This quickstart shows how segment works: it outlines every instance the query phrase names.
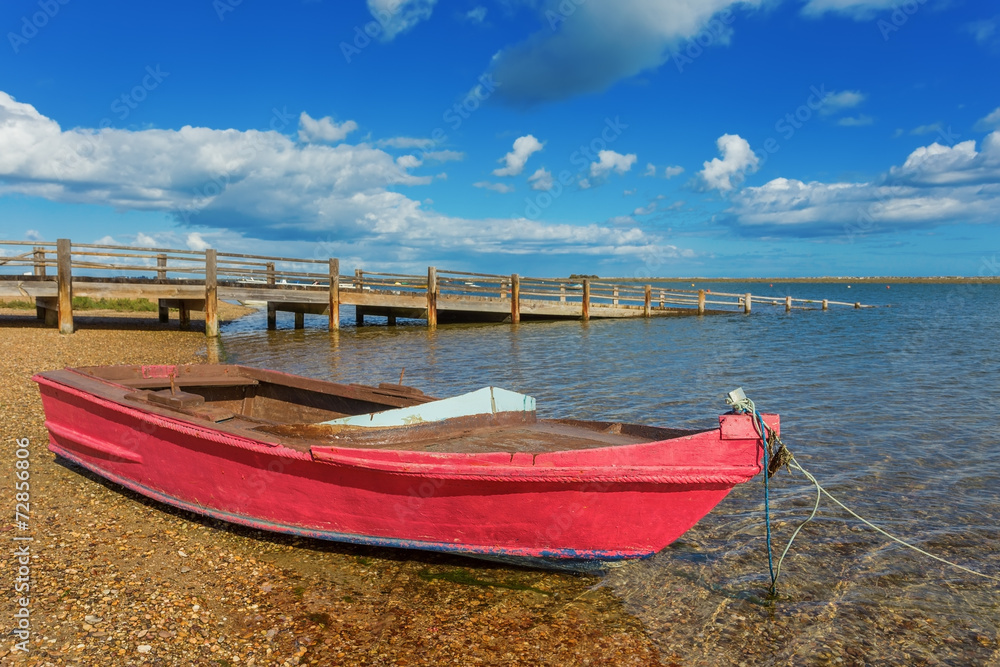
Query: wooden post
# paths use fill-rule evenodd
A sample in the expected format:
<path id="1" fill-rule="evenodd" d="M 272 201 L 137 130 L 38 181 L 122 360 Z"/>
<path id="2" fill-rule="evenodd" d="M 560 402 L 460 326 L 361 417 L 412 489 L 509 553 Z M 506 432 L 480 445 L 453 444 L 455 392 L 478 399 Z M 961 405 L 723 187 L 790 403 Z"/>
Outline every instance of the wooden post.
<path id="1" fill-rule="evenodd" d="M 751 314 L 752 297 L 751 293 L 746 293 L 743 300 L 744 312 L 746 314 Z"/>
<path id="2" fill-rule="evenodd" d="M 428 267 L 427 288 L 427 321 L 428 327 L 433 328 L 437 326 L 437 281 L 436 268 L 432 266 Z"/>
<path id="3" fill-rule="evenodd" d="M 190 312 L 188 307 L 186 301 L 182 300 L 179 303 L 179 327 L 187 329 L 190 325 Z"/>
<path id="4" fill-rule="evenodd" d="M 158 299 L 158 307 L 159 323 L 169 323 L 169 307 L 164 304 L 164 299 Z"/>
<path id="5" fill-rule="evenodd" d="M 294 329 L 304 329 L 304 313 L 300 311 L 294 313 Z"/>
<path id="6" fill-rule="evenodd" d="M 266 267 L 266 279 L 268 287 L 276 285 L 275 276 L 275 262 L 267 262 Z"/>
<path id="7" fill-rule="evenodd" d="M 33 275 L 39 277 L 46 277 L 45 254 L 45 247 L 33 247 L 33 256 L 34 262 Z"/>
<path id="8" fill-rule="evenodd" d="M 829 300 L 825 299 L 822 302 L 822 310 L 826 311 L 827 309 L 828 311 L 828 301 Z"/>
<path id="9" fill-rule="evenodd" d="M 790 296 L 786 296 L 785 299 L 785 312 L 790 312 L 792 307 L 792 297 Z"/>
<path id="10" fill-rule="evenodd" d="M 340 267 L 338 258 L 329 258 L 329 278 L 330 282 L 329 289 L 329 310 L 328 314 L 329 326 L 329 330 L 334 330 L 339 329 L 340 314 L 339 305 L 339 273 Z"/>
<path id="11" fill-rule="evenodd" d="M 566 286 L 564 285 L 560 285 L 560 299 L 559 299 L 561 303 L 565 303 L 566 301 Z"/>
<path id="12" fill-rule="evenodd" d="M 520 320 L 519 295 L 520 284 L 519 279 L 519 275 L 515 273 L 511 277 L 511 319 L 512 323 L 518 323 Z"/>
<path id="13" fill-rule="evenodd" d="M 391 313 L 387 315 L 387 324 L 391 326 L 395 326 L 396 324 L 396 315 Z"/>
<path id="14" fill-rule="evenodd" d="M 206 251 L 205 286 L 205 304 L 204 308 L 205 320 L 205 333 L 207 337 L 214 338 L 219 336 L 218 300 L 217 281 L 217 250 L 209 247 Z"/>
<path id="15" fill-rule="evenodd" d="M 697 306 L 699 315 L 704 315 L 705 311 L 706 301 L 706 294 L 704 289 L 700 289 L 698 292 L 698 302 Z"/>
<path id="16" fill-rule="evenodd" d="M 646 284 L 644 291 L 644 316 L 648 318 L 651 316 L 651 285 Z"/>
<path id="17" fill-rule="evenodd" d="M 616 285 L 613 289 L 613 305 L 618 307 L 619 303 L 619 289 Z"/>
<path id="18" fill-rule="evenodd" d="M 167 255 L 163 253 L 157 254 L 157 280 L 165 280 L 166 278 Z"/>
<path id="19" fill-rule="evenodd" d="M 356 326 L 360 327 L 364 326 L 365 320 L 365 313 L 364 309 L 360 306 L 356 306 Z"/>
<path id="20" fill-rule="evenodd" d="M 590 317 L 590 284 L 589 279 L 583 279 L 582 312 L 582 318 L 584 321 L 588 321 Z"/>
<path id="21" fill-rule="evenodd" d="M 267 304 L 267 330 L 276 330 L 276 304 L 272 302 L 268 301 Z"/>
<path id="22" fill-rule="evenodd" d="M 354 285 L 356 290 L 362 290 L 363 286 L 363 272 L 359 267 L 355 271 L 355 276 Z"/>
<path id="23" fill-rule="evenodd" d="M 659 293 L 659 306 L 661 309 L 665 307 L 665 290 L 660 290 Z"/>
<path id="24" fill-rule="evenodd" d="M 72 308 L 72 274 L 71 241 L 67 239 L 57 239 L 57 288 L 58 292 L 57 303 L 57 319 L 59 332 L 63 334 L 70 334 L 74 332 L 74 326 Z"/>
<path id="25" fill-rule="evenodd" d="M 861 307 L 861 303 L 856 301 L 854 305 L 855 309 L 860 309 Z"/>

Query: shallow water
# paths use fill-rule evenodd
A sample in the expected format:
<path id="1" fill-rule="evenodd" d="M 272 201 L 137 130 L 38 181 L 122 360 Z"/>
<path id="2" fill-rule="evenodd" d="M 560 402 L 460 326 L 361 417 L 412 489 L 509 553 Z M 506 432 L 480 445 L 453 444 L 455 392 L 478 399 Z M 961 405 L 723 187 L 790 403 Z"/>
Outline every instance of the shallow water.
<path id="1" fill-rule="evenodd" d="M 441 326 L 430 332 L 421 323 L 355 328 L 348 308 L 340 332 L 326 332 L 325 317 L 306 317 L 306 330 L 293 330 L 291 314 L 279 314 L 279 331 L 266 332 L 263 312 L 224 326 L 222 343 L 225 360 L 327 379 L 369 383 L 404 381 L 441 397 L 493 384 L 536 396 L 541 416 L 619 420 L 695 428 L 714 426 L 727 391 L 741 385 L 762 410 L 781 414 L 783 439 L 801 464 L 853 510 L 891 532 L 943 558 L 999 577 L 1000 452 L 997 410 L 1000 403 L 1000 285 L 881 285 L 805 284 L 698 284 L 719 291 L 890 304 L 888 308 L 793 312 L 755 302 L 753 314 L 604 321 Z M 1000 586 L 921 556 L 868 529 L 828 501 L 801 534 L 783 564 L 777 600 L 767 600 L 768 571 L 763 520 L 763 484 L 759 478 L 737 489 L 680 541 L 652 559 L 614 570 L 602 580 L 645 625 L 665 661 L 686 664 L 999 664 Z M 811 511 L 816 489 L 800 475 L 781 472 L 770 484 L 776 560 L 798 522 Z"/>

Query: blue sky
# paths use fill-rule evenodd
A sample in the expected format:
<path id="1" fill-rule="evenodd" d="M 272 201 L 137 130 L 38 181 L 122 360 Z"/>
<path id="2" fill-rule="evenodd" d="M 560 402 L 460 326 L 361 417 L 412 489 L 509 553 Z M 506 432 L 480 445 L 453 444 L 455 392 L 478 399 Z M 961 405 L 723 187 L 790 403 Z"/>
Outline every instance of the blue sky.
<path id="1" fill-rule="evenodd" d="M 723 0 L 389 0 L 265 3 L 258 0 L 179 0 L 169 3 L 115 3 L 39 0 L 6 2 L 0 10 L 0 237 L 220 249 L 226 251 L 341 258 L 343 267 L 420 272 L 429 264 L 450 269 L 546 276 L 586 273 L 608 276 L 995 275 L 1000 232 L 1000 7 L 992 3 L 955 0 L 768 0 L 734 3 Z"/>

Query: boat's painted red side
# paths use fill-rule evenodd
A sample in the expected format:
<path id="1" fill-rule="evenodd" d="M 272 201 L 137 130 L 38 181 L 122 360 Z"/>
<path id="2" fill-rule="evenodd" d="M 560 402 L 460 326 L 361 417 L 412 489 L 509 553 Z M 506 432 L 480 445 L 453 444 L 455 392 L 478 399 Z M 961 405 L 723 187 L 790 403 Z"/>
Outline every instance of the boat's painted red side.
<path id="1" fill-rule="evenodd" d="M 581 560 L 612 560 L 650 556 L 680 536 L 715 506 L 735 486 L 760 472 L 761 445 L 748 416 L 721 415 L 720 428 L 672 440 L 614 447 L 542 453 L 443 454 L 412 451 L 313 447 L 312 454 L 215 430 L 113 401 L 38 375 L 52 451 L 108 479 L 154 499 L 209 516 L 263 529 L 348 542 L 494 556 Z M 767 422 L 777 428 L 777 416 L 768 415 Z"/>

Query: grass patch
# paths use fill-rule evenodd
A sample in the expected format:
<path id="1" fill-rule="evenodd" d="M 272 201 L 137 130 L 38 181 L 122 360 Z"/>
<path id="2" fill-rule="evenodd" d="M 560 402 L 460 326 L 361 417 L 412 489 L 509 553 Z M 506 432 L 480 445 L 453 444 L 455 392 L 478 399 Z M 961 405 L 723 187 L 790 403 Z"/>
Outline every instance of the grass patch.
<path id="1" fill-rule="evenodd" d="M 531 591 L 548 596 L 552 593 L 528 585 L 515 582 L 504 582 L 490 581 L 477 578 L 463 570 L 455 570 L 444 572 L 434 573 L 425 568 L 417 574 L 423 580 L 428 582 L 437 579 L 443 580 L 461 585 L 494 588 L 501 588 L 520 591 Z"/>
<path id="2" fill-rule="evenodd" d="M 119 312 L 154 312 L 158 310 L 158 304 L 146 299 L 129 299 L 125 298 L 105 299 L 94 299 L 90 297 L 73 297 L 73 310 L 109 310 Z M 0 307 L 21 310 L 35 310 L 35 301 L 20 300 L 0 301 Z"/>

